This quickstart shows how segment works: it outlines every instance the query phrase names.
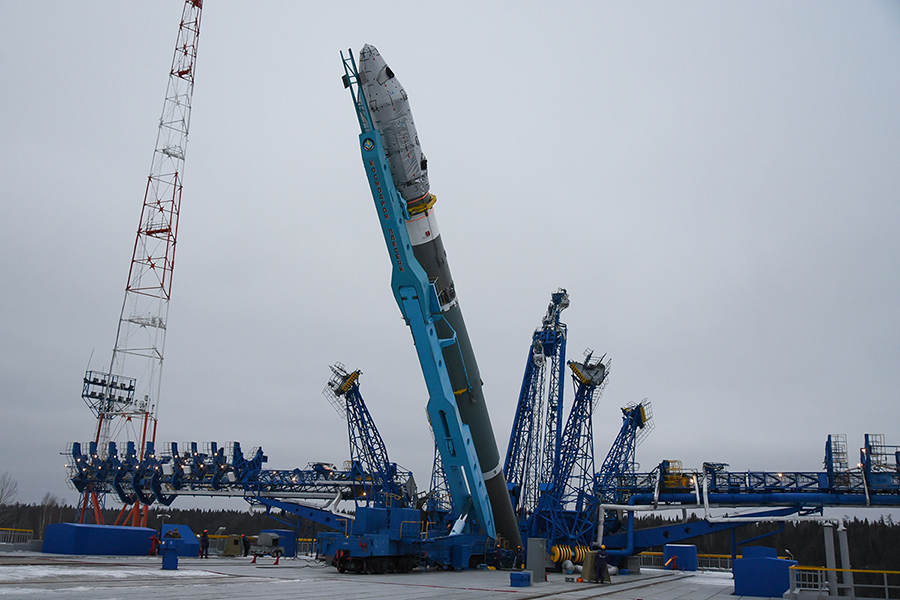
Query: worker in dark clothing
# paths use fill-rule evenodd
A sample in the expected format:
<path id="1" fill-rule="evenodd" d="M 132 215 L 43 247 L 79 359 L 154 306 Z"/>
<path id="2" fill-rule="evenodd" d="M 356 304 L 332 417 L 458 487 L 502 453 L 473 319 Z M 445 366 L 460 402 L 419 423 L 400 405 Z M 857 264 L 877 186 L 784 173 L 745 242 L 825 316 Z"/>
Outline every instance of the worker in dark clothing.
<path id="1" fill-rule="evenodd" d="M 517 546 L 515 556 L 515 563 L 514 568 L 519 569 L 524 569 L 524 554 L 523 550 L 521 546 Z"/>
<path id="2" fill-rule="evenodd" d="M 210 540 L 208 534 L 208 530 L 204 530 L 200 537 L 200 550 L 199 550 L 201 558 L 209 558 L 209 550 Z"/>
<path id="3" fill-rule="evenodd" d="M 603 583 L 612 582 L 608 574 L 608 555 L 605 548 L 605 545 L 601 545 L 597 553 L 596 561 L 594 567 L 594 583 Z"/>
<path id="4" fill-rule="evenodd" d="M 249 551 L 251 546 L 251 542 L 249 537 L 243 534 L 242 533 L 241 537 L 243 549 L 243 556 L 246 557 L 249 555 Z"/>

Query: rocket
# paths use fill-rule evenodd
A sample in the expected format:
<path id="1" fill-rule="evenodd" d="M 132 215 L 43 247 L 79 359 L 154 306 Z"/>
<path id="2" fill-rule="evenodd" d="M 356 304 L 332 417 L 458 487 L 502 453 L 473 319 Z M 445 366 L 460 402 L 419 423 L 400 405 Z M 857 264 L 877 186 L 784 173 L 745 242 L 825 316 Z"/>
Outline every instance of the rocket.
<path id="1" fill-rule="evenodd" d="M 514 546 L 521 544 L 519 531 L 503 472 L 503 467 L 482 390 L 483 384 L 460 307 L 435 214 L 436 196 L 430 192 L 426 158 L 422 150 L 410 108 L 407 94 L 376 48 L 368 44 L 360 51 L 359 68 L 359 82 L 373 119 L 375 128 L 380 131 L 394 185 L 405 202 L 409 218 L 406 225 L 414 255 L 435 287 L 443 318 L 435 321 L 435 325 L 441 337 L 450 338 L 455 333 L 457 344 L 443 349 L 443 356 L 461 419 L 469 427 L 491 505 L 497 532 Z"/>

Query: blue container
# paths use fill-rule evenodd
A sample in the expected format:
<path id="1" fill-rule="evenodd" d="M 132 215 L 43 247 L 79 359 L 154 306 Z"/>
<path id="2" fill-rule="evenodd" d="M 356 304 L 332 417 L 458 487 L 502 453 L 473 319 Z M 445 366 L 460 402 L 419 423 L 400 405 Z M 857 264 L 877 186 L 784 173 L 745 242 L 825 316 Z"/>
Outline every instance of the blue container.
<path id="1" fill-rule="evenodd" d="M 761 550 L 753 550 L 748 547 L 743 549 L 743 558 L 735 560 L 733 566 L 734 588 L 734 595 L 739 596 L 770 597 L 779 598 L 790 588 L 790 577 L 789 566 L 798 565 L 797 561 L 780 559 L 773 557 L 776 553 L 774 549 L 756 547 Z M 748 554 L 757 556 L 748 558 Z"/>
<path id="2" fill-rule="evenodd" d="M 511 587 L 528 587 L 532 585 L 532 575 L 531 571 L 522 571 L 520 572 L 514 572 L 510 573 L 510 583 Z"/>
<path id="3" fill-rule="evenodd" d="M 691 545 L 668 544 L 664 546 L 664 564 L 668 565 L 666 568 L 685 571 L 698 571 L 698 555 L 696 546 Z M 671 563 L 669 562 L 673 557 L 674 559 Z"/>
<path id="4" fill-rule="evenodd" d="M 46 527 L 42 552 L 75 555 L 135 556 L 148 555 L 151 548 L 151 537 L 157 534 L 156 530 L 148 528 L 68 523 L 57 523 Z"/>

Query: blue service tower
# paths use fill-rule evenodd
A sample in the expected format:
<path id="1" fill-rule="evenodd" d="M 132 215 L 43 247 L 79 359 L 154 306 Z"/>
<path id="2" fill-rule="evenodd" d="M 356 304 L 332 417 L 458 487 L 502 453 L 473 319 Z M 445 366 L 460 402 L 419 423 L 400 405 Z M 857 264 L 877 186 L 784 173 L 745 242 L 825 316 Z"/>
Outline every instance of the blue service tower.
<path id="1" fill-rule="evenodd" d="M 453 531 L 476 533 L 482 530 L 491 537 L 499 536 L 514 548 L 522 543 L 507 488 L 500 458 L 482 390 L 482 383 L 447 261 L 434 210 L 436 196 L 430 192 L 426 158 L 422 152 L 405 91 L 375 47 L 367 44 L 361 51 L 358 71 L 351 55 L 344 59 L 344 84 L 351 90 L 361 130 L 360 143 L 362 158 L 392 264 L 392 288 L 403 317 L 411 330 L 429 394 L 427 410 L 448 480 L 455 512 L 461 515 Z"/>

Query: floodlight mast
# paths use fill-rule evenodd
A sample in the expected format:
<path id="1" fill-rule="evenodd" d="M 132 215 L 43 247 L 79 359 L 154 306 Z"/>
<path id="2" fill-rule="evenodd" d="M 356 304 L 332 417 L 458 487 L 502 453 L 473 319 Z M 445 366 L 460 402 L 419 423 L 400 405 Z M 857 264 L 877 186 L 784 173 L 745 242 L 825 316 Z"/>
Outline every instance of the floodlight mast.
<path id="1" fill-rule="evenodd" d="M 186 0 L 183 8 L 156 145 L 149 174 L 110 366 L 108 372 L 88 371 L 85 376 L 82 397 L 98 418 L 94 442 L 102 459 L 109 451 L 109 443 L 123 436 L 135 440 L 140 437 L 139 458 L 143 458 L 146 443 L 155 441 L 165 342 L 179 219 L 186 144 L 188 136 L 202 6 L 202 0 Z M 95 514 L 102 514 L 97 510 L 95 497 Z"/>

